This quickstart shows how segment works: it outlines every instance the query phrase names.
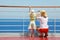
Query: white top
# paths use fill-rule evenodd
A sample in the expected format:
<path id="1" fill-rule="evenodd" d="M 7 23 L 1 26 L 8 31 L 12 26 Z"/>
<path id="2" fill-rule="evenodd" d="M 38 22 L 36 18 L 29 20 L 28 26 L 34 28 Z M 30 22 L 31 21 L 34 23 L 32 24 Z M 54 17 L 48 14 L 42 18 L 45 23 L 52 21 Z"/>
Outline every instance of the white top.
<path id="1" fill-rule="evenodd" d="M 40 16 L 36 18 L 40 21 L 40 28 L 48 28 L 48 23 L 47 25 L 48 21 L 48 17 L 45 18 Z"/>

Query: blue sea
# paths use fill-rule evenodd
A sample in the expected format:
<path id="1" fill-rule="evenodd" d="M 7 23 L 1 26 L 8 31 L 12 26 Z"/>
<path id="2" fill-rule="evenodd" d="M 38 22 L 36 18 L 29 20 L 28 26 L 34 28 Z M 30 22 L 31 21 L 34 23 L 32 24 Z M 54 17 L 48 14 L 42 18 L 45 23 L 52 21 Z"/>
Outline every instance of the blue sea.
<path id="1" fill-rule="evenodd" d="M 28 32 L 29 31 L 28 28 L 30 21 L 29 19 L 0 19 L 0 32 Z M 49 27 L 49 32 L 51 33 L 55 33 L 53 32 L 59 33 L 60 31 L 60 19 L 49 19 L 48 23 Z M 39 26 L 40 24 L 38 23 L 40 22 L 36 20 L 36 25 Z"/>

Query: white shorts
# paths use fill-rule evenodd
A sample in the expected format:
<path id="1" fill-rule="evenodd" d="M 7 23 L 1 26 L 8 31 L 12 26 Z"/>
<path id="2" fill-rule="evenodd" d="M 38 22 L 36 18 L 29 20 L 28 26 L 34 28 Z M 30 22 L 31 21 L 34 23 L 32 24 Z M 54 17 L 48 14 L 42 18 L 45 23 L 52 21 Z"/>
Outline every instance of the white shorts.
<path id="1" fill-rule="evenodd" d="M 31 24 L 33 24 L 33 29 L 36 29 L 36 26 L 35 21 L 30 21 L 30 23 L 28 29 L 32 29 Z"/>

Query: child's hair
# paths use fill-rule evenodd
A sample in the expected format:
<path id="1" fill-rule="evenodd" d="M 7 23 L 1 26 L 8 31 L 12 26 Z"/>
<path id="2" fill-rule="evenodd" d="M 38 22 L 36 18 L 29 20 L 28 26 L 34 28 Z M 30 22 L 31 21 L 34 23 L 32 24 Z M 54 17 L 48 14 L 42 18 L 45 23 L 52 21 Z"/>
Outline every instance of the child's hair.
<path id="1" fill-rule="evenodd" d="M 46 11 L 44 10 L 41 11 L 41 16 L 45 18 L 47 17 Z"/>

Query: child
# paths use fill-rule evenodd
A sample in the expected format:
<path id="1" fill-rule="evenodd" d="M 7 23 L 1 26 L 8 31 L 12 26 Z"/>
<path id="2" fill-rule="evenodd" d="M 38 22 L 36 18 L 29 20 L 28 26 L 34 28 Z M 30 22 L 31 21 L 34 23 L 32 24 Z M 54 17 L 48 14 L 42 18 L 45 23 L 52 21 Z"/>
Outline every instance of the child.
<path id="1" fill-rule="evenodd" d="M 31 10 L 30 13 L 30 24 L 28 28 L 29 29 L 31 33 L 31 37 L 35 36 L 34 35 L 34 29 L 36 29 L 35 19 L 36 13 L 35 15 L 34 10 Z"/>
<path id="2" fill-rule="evenodd" d="M 47 37 L 48 35 L 48 23 L 47 25 L 48 21 L 48 18 L 45 10 L 40 11 L 40 14 L 41 12 L 40 16 L 37 16 L 37 18 L 40 22 L 40 26 L 41 27 L 37 28 L 37 31 L 41 34 L 40 37 L 43 37 L 43 34 L 45 34 L 44 37 Z"/>

